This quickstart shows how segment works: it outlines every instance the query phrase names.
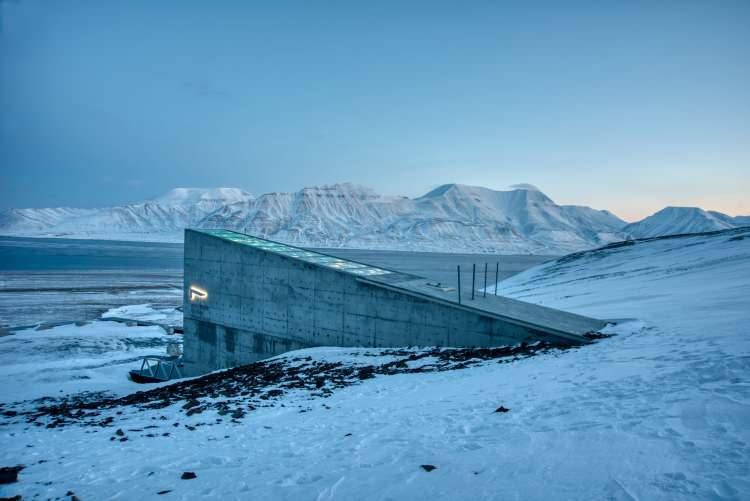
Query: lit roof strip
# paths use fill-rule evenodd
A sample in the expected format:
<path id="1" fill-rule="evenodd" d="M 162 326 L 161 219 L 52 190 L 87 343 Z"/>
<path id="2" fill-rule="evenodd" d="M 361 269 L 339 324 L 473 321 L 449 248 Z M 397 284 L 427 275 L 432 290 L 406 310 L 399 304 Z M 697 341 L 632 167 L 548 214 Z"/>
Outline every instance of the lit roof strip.
<path id="1" fill-rule="evenodd" d="M 289 246 L 284 244 L 261 239 L 256 237 L 227 230 L 201 230 L 205 233 L 237 243 L 289 256 L 307 262 L 321 265 L 326 267 L 364 276 L 373 276 L 389 274 L 394 272 L 388 270 L 323 254 L 318 253 L 304 249 Z"/>

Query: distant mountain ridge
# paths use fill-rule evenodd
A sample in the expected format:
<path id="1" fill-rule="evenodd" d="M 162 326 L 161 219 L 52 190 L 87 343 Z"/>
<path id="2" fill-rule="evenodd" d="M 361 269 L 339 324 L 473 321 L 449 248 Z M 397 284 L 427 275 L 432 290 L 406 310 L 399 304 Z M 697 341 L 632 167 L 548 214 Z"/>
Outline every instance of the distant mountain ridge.
<path id="1" fill-rule="evenodd" d="M 250 194 L 235 188 L 217 188 L 211 189 L 189 188 L 176 188 L 154 199 L 134 204 L 96 209 L 56 208 L 34 209 L 9 209 L 0 211 L 0 232 L 6 234 L 37 236 L 63 236 L 82 237 L 102 235 L 106 236 L 115 235 L 119 233 L 136 235 L 141 234 L 180 232 L 186 227 L 197 225 L 207 216 L 220 208 L 233 203 L 242 203 L 253 198 Z"/>
<path id="2" fill-rule="evenodd" d="M 638 222 L 629 224 L 623 228 L 624 232 L 635 238 L 646 238 L 679 234 L 700 233 L 723 230 L 750 225 L 750 217 L 744 216 L 732 217 L 716 211 L 708 211 L 695 207 L 677 207 L 669 206 Z"/>
<path id="3" fill-rule="evenodd" d="M 506 191 L 456 184 L 444 184 L 420 197 L 383 196 L 368 188 L 349 183 L 304 188 L 292 193 L 274 192 L 255 197 L 237 188 L 176 188 L 161 196 L 141 203 L 97 209 L 56 208 L 42 209 L 9 209 L 0 211 L 0 235 L 179 241 L 184 227 L 232 229 L 301 246 L 456 252 L 476 252 L 562 254 L 600 246 L 632 237 L 637 238 L 675 229 L 674 233 L 723 229 L 727 225 L 740 226 L 740 219 L 699 209 L 668 208 L 638 223 L 628 224 L 610 212 L 582 206 L 558 205 L 532 185 L 522 185 Z"/>

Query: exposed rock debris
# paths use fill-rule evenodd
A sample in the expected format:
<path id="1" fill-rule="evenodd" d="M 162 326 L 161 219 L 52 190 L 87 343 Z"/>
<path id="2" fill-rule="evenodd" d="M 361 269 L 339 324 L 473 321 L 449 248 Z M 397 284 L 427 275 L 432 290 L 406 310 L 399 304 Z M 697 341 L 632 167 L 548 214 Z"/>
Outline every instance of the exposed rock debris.
<path id="1" fill-rule="evenodd" d="M 44 398 L 13 409 L 0 408 L 0 414 L 7 422 L 22 419 L 33 425 L 53 428 L 74 424 L 102 427 L 112 427 L 123 413 L 121 408 L 134 407 L 141 411 L 155 411 L 177 404 L 186 417 L 212 410 L 220 417 L 214 422 L 184 424 L 187 429 L 193 431 L 198 426 L 221 423 L 223 419 L 236 423 L 248 413 L 259 407 L 273 406 L 280 397 L 291 391 L 305 391 L 310 399 L 329 397 L 337 389 L 357 384 L 367 379 L 389 375 L 457 370 L 492 360 L 505 363 L 552 350 L 565 349 L 543 342 L 496 348 L 446 348 L 378 350 L 353 353 L 353 357 L 344 362 L 318 361 L 309 356 L 282 357 L 250 364 L 118 398 L 113 398 L 101 393 L 83 393 L 60 399 Z M 118 428 L 111 441 L 124 441 L 128 439 L 123 430 Z M 142 436 L 169 435 L 152 432 Z M 153 420 L 167 420 L 163 415 Z M 180 423 L 172 423 L 175 428 Z"/>
<path id="2" fill-rule="evenodd" d="M 18 473 L 23 470 L 26 466 L 20 465 L 9 467 L 0 467 L 0 484 L 7 484 L 14 483 L 18 481 Z"/>

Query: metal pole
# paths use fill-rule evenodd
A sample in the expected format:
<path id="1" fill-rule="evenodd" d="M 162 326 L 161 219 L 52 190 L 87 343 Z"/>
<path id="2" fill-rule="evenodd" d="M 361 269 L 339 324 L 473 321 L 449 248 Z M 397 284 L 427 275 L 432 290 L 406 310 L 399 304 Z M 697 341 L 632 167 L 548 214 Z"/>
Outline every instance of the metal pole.
<path id="1" fill-rule="evenodd" d="M 487 270 L 488 266 L 486 262 L 485 261 L 484 268 L 484 282 L 483 297 L 486 297 L 487 281 Z"/>
<path id="2" fill-rule="evenodd" d="M 496 275 L 495 282 L 494 295 L 497 296 L 497 292 L 499 277 L 499 262 L 496 262 Z"/>
<path id="3" fill-rule="evenodd" d="M 473 264 L 472 275 L 472 282 L 471 299 L 474 300 L 475 292 L 475 278 L 476 266 L 477 265 Z"/>
<path id="4" fill-rule="evenodd" d="M 457 265 L 458 285 L 458 300 L 459 306 L 461 303 L 461 276 L 460 265 Z"/>

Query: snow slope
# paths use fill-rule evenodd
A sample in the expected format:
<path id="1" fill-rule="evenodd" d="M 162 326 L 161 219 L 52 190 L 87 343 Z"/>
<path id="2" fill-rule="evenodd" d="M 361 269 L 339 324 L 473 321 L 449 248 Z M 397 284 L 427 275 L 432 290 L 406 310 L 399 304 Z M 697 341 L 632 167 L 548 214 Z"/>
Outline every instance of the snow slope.
<path id="1" fill-rule="evenodd" d="M 66 218 L 58 209 L 13 209 L 0 218 L 0 229 L 3 233 L 28 236 L 55 235 L 136 239 L 174 240 L 181 238 L 179 231 L 182 227 L 229 228 L 303 246 L 462 252 L 489 252 L 557 254 L 588 248 L 623 239 L 625 235 L 619 230 L 626 224 L 611 213 L 578 206 L 559 206 L 537 189 L 523 188 L 506 191 L 452 184 L 442 186 L 419 198 L 382 196 L 365 187 L 346 183 L 327 186 L 309 187 L 294 193 L 268 193 L 255 199 L 238 190 L 220 189 L 211 191 L 180 189 L 146 203 L 75 213 Z M 41 216 L 50 210 L 55 214 L 54 218 Z"/>
<path id="2" fill-rule="evenodd" d="M 701 234 L 651 238 L 619 243 L 599 249 L 572 254 L 525 271 L 499 284 L 499 293 L 525 300 L 599 316 L 633 316 L 663 324 L 668 318 L 670 327 L 695 331 L 696 316 L 701 316 L 700 324 L 704 325 L 715 320 L 723 324 L 733 319 L 726 311 L 739 311 L 750 304 L 750 297 L 747 293 L 750 284 L 750 227 Z M 731 324 L 726 324 L 730 334 L 734 331 Z M 644 310 L 644 303 L 648 303 L 649 308 Z M 701 317 L 708 314 L 712 319 Z"/>
<path id="3" fill-rule="evenodd" d="M 674 448 L 663 461 L 676 462 L 681 454 L 690 456 L 688 471 L 683 471 L 675 483 L 683 486 L 681 494 L 696 493 L 711 499 L 747 499 L 750 494 L 750 433 L 746 426 L 750 419 L 750 227 L 705 234 L 656 238 L 571 255 L 524 272 L 500 284 L 500 293 L 527 301 L 600 317 L 635 317 L 646 321 L 648 328 L 640 335 L 611 340 L 612 348 L 596 365 L 605 372 L 622 371 L 624 376 L 604 387 L 600 384 L 587 384 L 587 391 L 593 394 L 621 395 L 620 413 L 613 418 L 620 422 L 628 417 L 646 425 L 640 432 L 674 441 Z"/>
<path id="4" fill-rule="evenodd" d="M 68 425 L 54 428 L 36 427 L 14 417 L 0 417 L 0 465 L 25 464 L 19 483 L 0 486 L 0 495 L 53 498 L 71 490 L 82 499 L 149 499 L 166 490 L 165 499 L 351 500 L 517 499 L 634 500 L 750 499 L 750 303 L 750 228 L 710 234 L 637 241 L 569 256 L 520 274 L 500 286 L 504 294 L 603 318 L 637 318 L 607 329 L 616 335 L 588 346 L 509 361 L 480 360 L 464 369 L 373 377 L 344 388 L 332 388 L 327 380 L 300 382 L 310 388 L 256 396 L 262 403 L 237 420 L 212 409 L 189 416 L 193 403 L 175 403 L 156 409 L 113 407 L 95 419 L 113 419 L 103 426 Z M 289 353 L 274 360 L 313 366 L 340 363 L 356 366 L 392 362 L 394 358 L 376 350 L 320 348 Z M 217 405 L 228 397 L 218 391 L 196 396 L 199 404 Z M 196 480 L 180 480 L 184 471 L 196 472 Z M 430 473 L 419 465 L 436 466 Z M 509 412 L 494 412 L 501 405 Z"/>
<path id="5" fill-rule="evenodd" d="M 745 226 L 743 217 L 733 218 L 725 214 L 714 211 L 708 211 L 695 207 L 667 207 L 638 222 L 624 226 L 623 231 L 636 238 L 644 238 L 671 235 L 717 231 L 741 226 Z"/>
<path id="6" fill-rule="evenodd" d="M 84 391 L 105 391 L 116 394 L 126 394 L 143 388 L 129 381 L 124 375 L 132 368 L 137 368 L 139 357 L 154 354 L 165 355 L 168 342 L 176 340 L 159 326 L 131 327 L 115 322 L 93 321 L 81 325 L 71 324 L 41 329 L 30 328 L 0 338 L 0 402 L 34 399 L 47 396 L 54 397 Z"/>

